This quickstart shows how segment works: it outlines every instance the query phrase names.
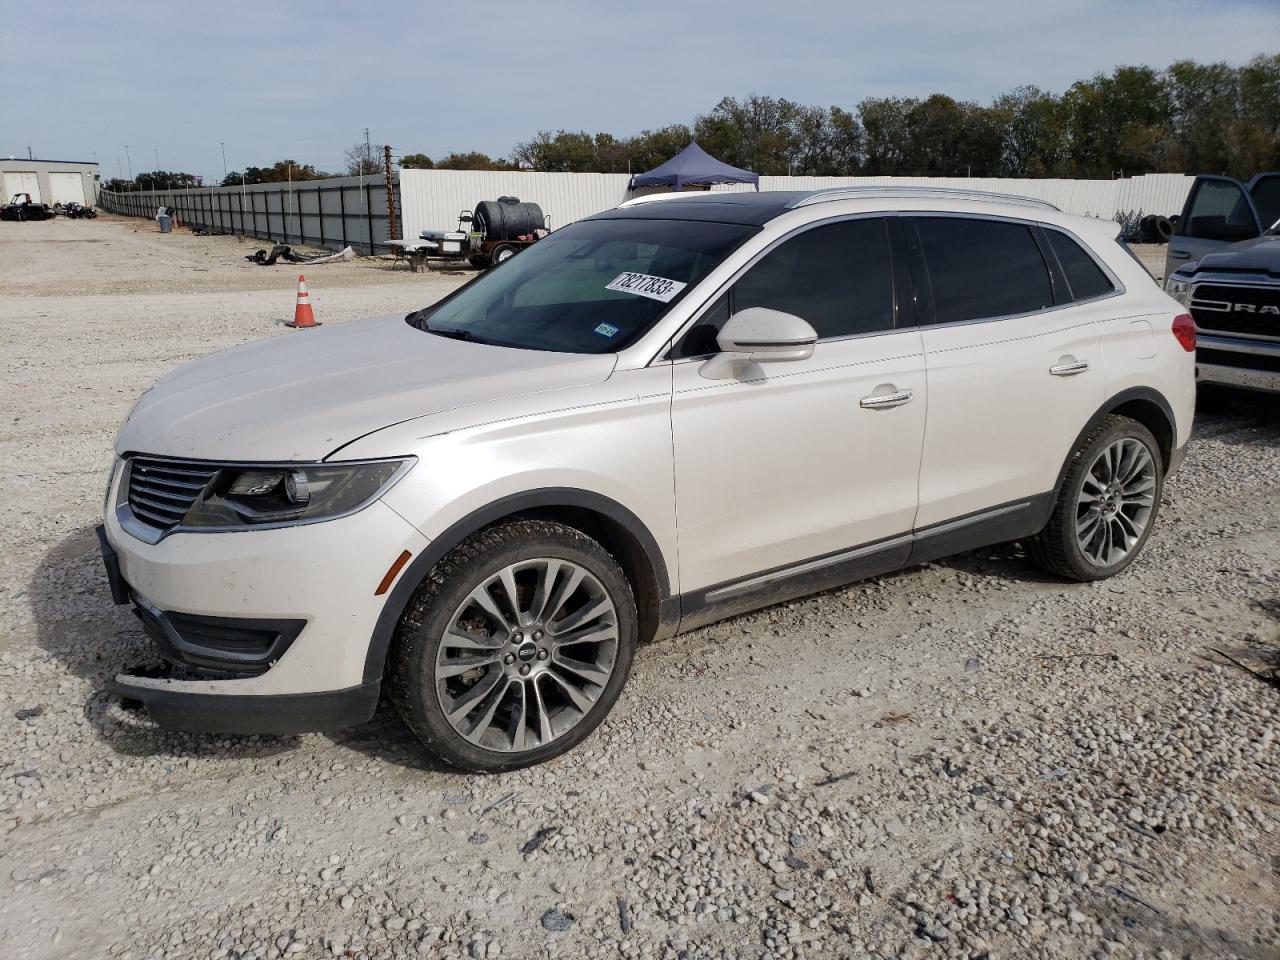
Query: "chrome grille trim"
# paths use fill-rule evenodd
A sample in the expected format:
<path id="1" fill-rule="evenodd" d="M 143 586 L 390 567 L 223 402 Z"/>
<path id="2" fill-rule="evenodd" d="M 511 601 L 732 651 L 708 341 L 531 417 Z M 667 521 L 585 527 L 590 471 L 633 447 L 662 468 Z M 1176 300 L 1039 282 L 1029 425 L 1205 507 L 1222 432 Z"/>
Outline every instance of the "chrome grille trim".
<path id="1" fill-rule="evenodd" d="M 128 506 L 140 521 L 162 533 L 166 532 L 179 524 L 218 472 L 218 465 L 166 460 L 137 455 L 129 460 L 126 496 Z"/>

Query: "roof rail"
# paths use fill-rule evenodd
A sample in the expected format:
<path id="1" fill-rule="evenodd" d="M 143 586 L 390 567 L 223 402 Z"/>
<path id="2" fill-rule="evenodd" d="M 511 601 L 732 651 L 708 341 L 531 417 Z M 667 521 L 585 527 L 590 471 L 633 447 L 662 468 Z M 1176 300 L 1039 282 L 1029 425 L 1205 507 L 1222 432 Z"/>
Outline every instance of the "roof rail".
<path id="1" fill-rule="evenodd" d="M 941 199 L 997 202 L 1046 209 L 1060 212 L 1060 208 L 1046 201 L 1042 200 L 997 192 L 945 187 L 878 185 L 827 188 L 810 192 L 790 202 L 788 208 L 796 208 L 840 200 L 870 199 L 890 197 L 906 199 Z"/>

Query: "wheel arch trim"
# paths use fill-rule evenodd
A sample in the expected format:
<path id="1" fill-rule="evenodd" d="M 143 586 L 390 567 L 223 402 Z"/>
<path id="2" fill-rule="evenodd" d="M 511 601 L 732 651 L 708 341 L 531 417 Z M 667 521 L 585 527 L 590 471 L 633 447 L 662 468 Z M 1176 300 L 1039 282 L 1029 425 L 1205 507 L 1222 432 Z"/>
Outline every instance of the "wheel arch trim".
<path id="1" fill-rule="evenodd" d="M 679 618 L 678 600 L 672 596 L 666 561 L 657 541 L 646 525 L 628 508 L 607 496 L 579 488 L 539 488 L 503 497 L 473 511 L 454 523 L 429 543 L 425 549 L 406 566 L 387 595 L 371 636 L 364 664 L 363 678 L 366 683 L 381 677 L 396 627 L 414 592 L 433 567 L 447 554 L 474 533 L 503 519 L 538 509 L 569 508 L 595 513 L 619 525 L 636 541 L 656 580 L 658 614 L 663 634 L 673 633 Z"/>
<path id="2" fill-rule="evenodd" d="M 1109 397 L 1086 423 L 1072 443 L 1061 467 L 1054 488 L 1055 493 L 1060 492 L 1066 476 L 1082 443 L 1102 418 L 1135 401 L 1148 403 L 1158 409 L 1163 416 L 1169 432 L 1169 450 L 1161 450 L 1164 474 L 1168 476 L 1177 446 L 1177 421 L 1171 405 L 1160 392 L 1150 387 L 1139 386 L 1125 389 Z M 1161 438 L 1157 435 L 1156 439 L 1159 443 Z"/>

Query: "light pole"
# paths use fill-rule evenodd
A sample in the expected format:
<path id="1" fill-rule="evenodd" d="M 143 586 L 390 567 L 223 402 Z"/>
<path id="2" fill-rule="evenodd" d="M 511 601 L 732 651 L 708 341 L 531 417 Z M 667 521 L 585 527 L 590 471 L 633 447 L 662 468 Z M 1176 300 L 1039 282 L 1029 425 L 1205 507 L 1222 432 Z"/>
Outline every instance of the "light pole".
<path id="1" fill-rule="evenodd" d="M 128 173 L 130 181 L 132 181 L 133 177 L 131 165 L 131 161 L 128 144 L 124 148 L 126 155 L 126 160 Z"/>
<path id="2" fill-rule="evenodd" d="M 228 173 L 227 166 L 225 150 L 225 142 L 220 142 L 221 149 L 222 155 L 222 159 L 224 170 L 224 181 L 226 178 Z"/>

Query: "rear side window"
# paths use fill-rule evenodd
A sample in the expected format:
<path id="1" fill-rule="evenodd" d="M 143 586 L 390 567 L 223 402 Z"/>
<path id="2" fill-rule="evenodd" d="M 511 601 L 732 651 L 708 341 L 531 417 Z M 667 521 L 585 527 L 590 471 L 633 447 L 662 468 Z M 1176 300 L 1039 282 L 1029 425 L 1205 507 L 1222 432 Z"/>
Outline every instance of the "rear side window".
<path id="1" fill-rule="evenodd" d="M 1029 313 L 1052 306 L 1054 301 L 1050 275 L 1030 227 L 1016 223 L 968 218 L 938 218 L 916 218 L 915 224 L 932 283 L 935 323 L 960 322 Z"/>
<path id="2" fill-rule="evenodd" d="M 1046 228 L 1045 233 L 1066 277 L 1073 301 L 1087 300 L 1114 292 L 1115 286 L 1097 263 L 1074 239 L 1056 230 Z"/>

